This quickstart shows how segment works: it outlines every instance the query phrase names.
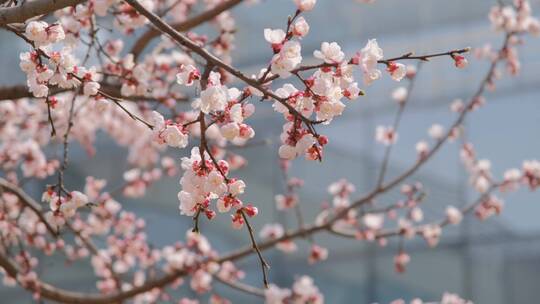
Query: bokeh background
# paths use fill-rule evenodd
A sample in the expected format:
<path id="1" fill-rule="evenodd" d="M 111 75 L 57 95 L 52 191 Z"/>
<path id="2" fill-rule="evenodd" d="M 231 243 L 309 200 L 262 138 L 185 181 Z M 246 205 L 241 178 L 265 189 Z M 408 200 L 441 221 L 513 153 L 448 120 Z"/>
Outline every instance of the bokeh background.
<path id="1" fill-rule="evenodd" d="M 320 234 L 315 236 L 316 242 L 330 249 L 329 260 L 310 267 L 306 258 L 308 243 L 300 240 L 297 254 L 285 255 L 273 250 L 263 253 L 271 263 L 270 280 L 280 286 L 290 286 L 296 276 L 306 274 L 313 277 L 329 303 L 386 303 L 399 297 L 409 300 L 416 296 L 433 301 L 446 291 L 455 292 L 478 303 L 535 303 L 540 297 L 540 194 L 525 190 L 504 196 L 506 203 L 502 216 L 480 223 L 475 218 L 467 217 L 462 226 L 445 228 L 440 246 L 430 250 L 423 240 L 408 241 L 405 247 L 413 258 L 405 274 L 396 274 L 392 268 L 398 242 L 393 239 L 385 249 L 371 244 Z M 388 58 L 412 51 L 419 54 L 472 46 L 479 47 L 487 43 L 499 46 L 503 36 L 492 31 L 486 15 L 496 0 L 406 0 L 379 0 L 369 6 L 351 0 L 319 0 L 316 9 L 304 15 L 311 27 L 310 33 L 303 41 L 303 55 L 309 62 L 312 53 L 324 41 L 338 41 L 350 56 L 362 47 L 369 38 L 376 38 Z M 374 144 L 374 128 L 380 124 L 390 125 L 397 109 L 389 94 L 398 84 L 386 77 L 366 89 L 367 96 L 347 105 L 345 114 L 318 130 L 331 138 L 323 163 L 310 162 L 300 159 L 293 162 L 291 175 L 305 179 L 306 185 L 300 192 L 302 210 L 307 221 L 312 221 L 323 201 L 330 199 L 325 188 L 343 176 L 356 185 L 358 197 L 373 187 L 384 147 Z M 474 144 L 480 158 L 492 159 L 493 173 L 500 177 L 507 168 L 520 167 L 523 159 L 540 158 L 540 91 L 538 85 L 540 73 L 540 39 L 529 37 L 520 49 L 522 68 L 520 75 L 514 78 L 507 76 L 497 83 L 497 92 L 487 94 L 488 105 L 468 116 L 466 135 Z M 470 58 L 468 69 L 454 69 L 450 58 L 439 58 L 423 66 L 400 128 L 398 143 L 394 150 L 388 176 L 395 176 L 410 166 L 415 159 L 414 143 L 427 137 L 427 130 L 434 122 L 449 126 L 455 117 L 449 110 L 450 103 L 457 98 L 466 99 L 472 95 L 487 69 L 487 63 Z M 280 222 L 291 228 L 297 227 L 294 216 L 275 211 L 274 195 L 285 191 L 277 156 L 278 139 L 283 119 L 266 104 L 258 104 L 256 114 L 250 119 L 259 140 L 271 140 L 270 146 L 255 146 L 238 151 L 248 159 L 249 165 L 235 173 L 248 183 L 246 198 L 260 208 L 260 216 L 253 221 L 258 230 L 265 222 Z M 265 66 L 271 55 L 262 34 L 264 28 L 282 28 L 288 15 L 295 11 L 291 0 L 267 0 L 253 6 L 243 4 L 233 10 L 237 25 L 237 47 L 233 54 L 234 64 L 245 71 L 254 72 Z M 423 208 L 427 219 L 441 218 L 447 205 L 461 206 L 477 197 L 469 187 L 467 178 L 459 159 L 459 143 L 446 144 L 445 148 L 409 181 L 421 181 L 429 193 Z M 182 239 L 192 224 L 191 218 L 178 215 L 176 194 L 179 190 L 178 176 L 153 185 L 143 199 L 121 201 L 124 208 L 141 214 L 147 221 L 149 237 L 157 247 Z M 86 175 L 110 179 L 110 185 L 119 184 L 126 169 L 125 150 L 117 147 L 105 135 L 98 139 L 98 154 L 91 159 L 76 144 L 70 151 L 71 162 L 67 173 L 69 189 L 80 188 Z M 58 285 L 83 291 L 95 291 L 92 268 L 82 262 L 65 269 L 63 260 L 53 260 L 40 266 L 45 279 Z M 27 46 L 5 31 L 0 31 L 0 85 L 24 83 L 24 76 L 18 67 L 18 53 Z M 202 231 L 220 251 L 225 252 L 249 244 L 245 231 L 232 231 L 228 216 L 219 216 L 211 223 L 202 221 Z M 0 287 L 0 303 L 30 303 L 32 298 L 20 289 Z M 255 257 L 237 263 L 247 272 L 246 283 L 261 286 L 260 267 Z M 226 288 L 216 282 L 217 291 L 237 303 L 261 303 L 261 299 Z M 200 296 L 183 287 L 180 293 L 207 303 L 208 295 Z M 391 193 L 379 199 L 380 203 L 391 203 L 398 198 L 398 193 Z M 43 185 L 34 183 L 27 189 L 38 197 Z M 54 147 L 48 152 L 60 154 L 60 147 Z M 533 9 L 540 9 L 539 1 L 532 1 Z M 132 38 L 126 37 L 126 45 L 133 43 Z M 203 26 L 198 32 L 209 31 Z M 190 152 L 186 148 L 180 157 Z"/>

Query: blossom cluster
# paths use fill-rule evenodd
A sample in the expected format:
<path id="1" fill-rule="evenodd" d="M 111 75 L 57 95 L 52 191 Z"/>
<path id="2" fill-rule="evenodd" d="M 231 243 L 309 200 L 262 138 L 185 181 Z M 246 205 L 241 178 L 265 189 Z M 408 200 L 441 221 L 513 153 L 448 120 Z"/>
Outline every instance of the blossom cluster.
<path id="1" fill-rule="evenodd" d="M 210 155 L 205 152 L 201 155 L 198 147 L 191 149 L 191 156 L 182 158 L 182 169 L 185 170 L 180 182 L 182 189 L 178 194 L 178 198 L 180 202 L 179 208 L 182 214 L 192 216 L 198 213 L 203 212 L 210 219 L 214 218 L 216 213 L 210 204 L 212 200 L 217 200 L 216 205 L 218 212 L 225 213 L 232 209 L 236 212 L 232 215 L 231 214 L 233 227 L 238 229 L 242 227 L 245 221 L 243 216 L 244 212 L 247 216 L 252 217 L 257 215 L 258 209 L 250 204 L 245 205 L 238 197 L 244 193 L 246 185 L 242 180 L 227 177 L 229 170 L 229 165 L 225 160 L 220 160 L 215 163 L 210 159 Z"/>
<path id="2" fill-rule="evenodd" d="M 282 144 L 279 149 L 279 154 L 281 158 L 290 160 L 304 154 L 307 159 L 318 160 L 322 158 L 323 148 L 328 142 L 327 138 L 316 133 L 313 128 L 313 124 L 305 121 L 313 116 L 315 121 L 328 125 L 337 116 L 341 116 L 346 106 L 342 99 L 354 100 L 363 94 L 354 78 L 355 67 L 359 66 L 364 77 L 364 82 L 367 86 L 382 76 L 378 66 L 384 58 L 383 53 L 376 40 L 369 40 L 366 46 L 348 61 L 339 44 L 335 42 L 322 42 L 321 49 L 314 52 L 314 57 L 324 62 L 312 75 L 304 79 L 295 69 L 302 60 L 300 53 L 300 42 L 291 39 L 296 37 L 295 24 L 300 23 L 302 29 L 309 28 L 304 18 L 299 19 L 292 25 L 292 31 L 287 33 L 279 29 L 266 29 L 264 34 L 266 39 L 277 53 L 272 60 L 272 67 L 271 72 L 283 77 L 287 77 L 292 73 L 299 78 L 304 89 L 297 89 L 293 84 L 287 83 L 275 91 L 276 95 L 281 99 L 274 102 L 274 110 L 283 114 L 286 120 L 281 137 Z M 387 63 L 387 71 L 395 81 L 399 81 L 407 75 L 408 71 L 404 64 L 391 61 Z M 382 129 L 377 132 L 381 140 L 389 144 L 395 142 L 392 129 Z M 308 31 L 302 31 L 300 37 Z"/>
<path id="3" fill-rule="evenodd" d="M 29 89 L 35 97 L 42 98 L 49 96 L 49 86 L 57 86 L 64 89 L 68 89 L 79 86 L 83 81 L 84 85 L 82 91 L 85 96 L 94 96 L 98 94 L 100 88 L 99 77 L 94 69 L 87 70 L 83 67 L 76 66 L 76 61 L 72 55 L 70 49 L 62 49 L 62 51 L 53 51 L 40 49 L 35 51 L 22 53 L 20 57 L 21 60 L 20 65 L 21 69 L 26 73 L 28 81 L 27 82 Z M 49 65 L 43 64 L 42 53 L 49 59 Z"/>
<path id="4" fill-rule="evenodd" d="M 44 46 L 61 41 L 65 38 L 65 34 L 63 28 L 60 24 L 54 24 L 50 25 L 44 21 L 32 21 L 27 24 L 25 31 L 25 34 L 27 38 L 33 42 L 35 46 L 39 47 Z"/>
<path id="5" fill-rule="evenodd" d="M 309 303 L 314 304 L 320 304 L 324 303 L 324 296 L 320 292 L 317 286 L 314 285 L 313 279 L 307 276 L 302 276 L 296 279 L 291 289 L 281 288 L 273 284 L 272 283 L 265 292 L 265 299 L 267 304 L 280 304 L 289 302 L 294 303 L 305 304 Z"/>
<path id="6" fill-rule="evenodd" d="M 471 301 L 464 299 L 457 294 L 452 293 L 448 292 L 445 292 L 442 296 L 442 298 L 436 303 L 443 304 L 473 304 Z M 434 303 L 431 301 L 423 301 L 423 300 L 419 298 L 415 298 L 408 302 L 402 299 L 398 299 L 391 302 L 389 303 L 392 304 L 407 304 L 405 303 L 415 304 Z"/>
<path id="7" fill-rule="evenodd" d="M 510 32 L 528 32 L 535 35 L 540 34 L 540 21 L 531 15 L 531 10 L 530 3 L 525 0 L 514 0 L 513 4 L 499 5 L 493 7 L 489 14 L 489 18 L 495 30 Z"/>
<path id="8" fill-rule="evenodd" d="M 199 98 L 192 103 L 193 108 L 207 114 L 212 114 L 214 120 L 220 127 L 220 134 L 226 139 L 234 143 L 242 143 L 254 137 L 255 133 L 252 127 L 243 121 L 254 114 L 255 108 L 252 104 L 243 101 L 252 94 L 249 89 L 242 92 L 236 88 L 228 88 L 222 84 L 220 73 L 210 72 L 208 77 L 205 81 L 207 86 L 201 93 Z M 177 75 L 177 82 L 181 85 L 190 86 L 196 83 L 200 83 L 201 74 L 199 70 L 191 64 L 180 67 L 180 71 Z"/>
<path id="9" fill-rule="evenodd" d="M 304 89 L 297 89 L 293 84 L 287 83 L 275 92 L 277 96 L 282 99 L 274 101 L 274 109 L 278 112 L 283 114 L 287 122 L 283 127 L 281 138 L 282 144 L 279 149 L 279 156 L 285 159 L 293 159 L 300 155 L 305 155 L 307 159 L 318 160 L 322 158 L 322 147 L 328 142 L 327 138 L 316 133 L 306 120 L 315 115 L 315 120 L 326 124 L 330 123 L 334 117 L 342 115 L 345 105 L 341 99 L 355 100 L 362 92 L 353 76 L 354 66 L 359 66 L 364 76 L 364 84 L 370 84 L 381 77 L 382 73 L 377 66 L 383 58 L 383 52 L 375 40 L 369 40 L 366 46 L 347 62 L 340 45 L 336 42 L 322 42 L 320 50 L 316 50 L 313 55 L 324 62 L 309 78 L 303 78 L 296 69 L 300 66 L 302 60 L 300 39 L 309 33 L 309 25 L 304 17 L 297 17 L 303 12 L 313 9 L 316 1 L 296 1 L 299 10 L 296 15 L 290 20 L 286 31 L 279 29 L 264 29 L 265 40 L 269 42 L 275 55 L 271 59 L 270 71 L 261 71 L 263 78 L 270 74 L 276 74 L 283 78 L 287 78 L 293 74 L 301 80 Z M 401 80 L 406 74 L 406 68 L 402 63 L 389 62 L 387 70 L 395 81 Z"/>
<path id="10" fill-rule="evenodd" d="M 63 226 L 66 222 L 66 220 L 75 216 L 77 209 L 85 206 L 89 203 L 88 198 L 86 195 L 78 191 L 73 191 L 65 196 L 59 195 L 51 186 L 47 191 L 43 193 L 42 201 L 49 204 L 50 210 L 46 215 L 48 221 L 58 227 Z"/>

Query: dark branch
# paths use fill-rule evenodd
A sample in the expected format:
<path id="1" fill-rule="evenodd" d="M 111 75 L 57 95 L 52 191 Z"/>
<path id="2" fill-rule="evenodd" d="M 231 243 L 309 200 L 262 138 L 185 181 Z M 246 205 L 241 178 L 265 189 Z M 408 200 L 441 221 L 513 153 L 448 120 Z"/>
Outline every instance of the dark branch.
<path id="1" fill-rule="evenodd" d="M 0 26 L 15 23 L 22 23 L 31 18 L 42 15 L 51 13 L 55 11 L 66 7 L 73 6 L 86 2 L 86 0 L 36 0 L 34 1 L 22 1 L 21 5 L 15 7 L 5 8 L 0 8 Z"/>

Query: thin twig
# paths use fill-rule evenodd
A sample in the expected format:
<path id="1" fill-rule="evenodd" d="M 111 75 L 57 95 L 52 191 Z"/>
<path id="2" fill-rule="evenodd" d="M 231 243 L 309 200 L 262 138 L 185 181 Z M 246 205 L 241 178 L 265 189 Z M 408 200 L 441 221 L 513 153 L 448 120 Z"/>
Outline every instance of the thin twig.
<path id="1" fill-rule="evenodd" d="M 202 207 L 200 206 L 196 206 L 197 210 L 193 218 L 194 226 L 192 230 L 192 232 L 197 233 L 201 232 L 200 231 L 199 226 L 199 219 L 202 209 Z"/>
<path id="2" fill-rule="evenodd" d="M 99 94 L 111 100 L 125 112 L 131 118 L 140 122 L 147 126 L 150 130 L 154 128 L 154 126 L 138 116 L 132 113 L 120 103 L 124 101 L 123 100 L 112 96 L 106 93 L 101 90 L 100 89 L 98 94 Z"/>
<path id="3" fill-rule="evenodd" d="M 428 61 L 432 58 L 439 57 L 451 56 L 459 54 L 463 54 L 471 51 L 471 47 L 461 49 L 448 51 L 447 52 L 443 52 L 431 54 L 416 56 L 412 52 L 396 57 L 391 58 L 384 60 L 379 60 L 378 63 L 387 64 L 391 62 L 402 60 L 413 60 Z"/>
<path id="4" fill-rule="evenodd" d="M 51 110 L 51 106 L 49 98 L 49 96 L 48 94 L 45 101 L 47 105 L 47 110 L 48 120 L 50 124 L 51 128 L 51 134 L 50 132 L 51 137 L 57 136 L 56 135 L 56 130 L 52 116 Z"/>
<path id="5" fill-rule="evenodd" d="M 248 230 L 250 238 L 252 244 L 252 248 L 256 253 L 259 259 L 261 266 L 263 277 L 263 281 L 265 289 L 266 288 L 268 288 L 268 276 L 267 271 L 270 267 L 268 263 L 267 263 L 262 255 L 261 251 L 258 246 L 256 240 L 255 241 L 254 231 L 244 211 L 245 210 L 240 209 L 239 211 L 243 218 L 246 226 Z"/>
<path id="6" fill-rule="evenodd" d="M 260 297 L 264 297 L 265 295 L 264 290 L 236 281 L 232 281 L 221 278 L 219 275 L 215 275 L 214 278 L 221 283 L 239 291 L 250 294 Z"/>
<path id="7" fill-rule="evenodd" d="M 404 110 L 410 99 L 411 94 L 414 87 L 415 82 L 417 78 L 416 78 L 421 67 L 421 61 L 417 66 L 417 70 L 415 75 L 410 79 L 407 89 L 407 94 L 404 100 L 399 103 L 399 107 L 394 120 L 393 124 L 393 128 L 394 132 L 397 132 L 399 127 Z M 379 175 L 377 181 L 376 186 L 379 187 L 383 184 L 385 176 L 390 159 L 390 155 L 392 151 L 393 143 L 386 146 L 384 154 L 383 160 L 381 164 Z"/>
<path id="8" fill-rule="evenodd" d="M 60 198 L 60 191 L 65 189 L 64 184 L 64 173 L 67 168 L 68 162 L 69 134 L 73 125 L 73 120 L 75 104 L 77 94 L 74 92 L 71 102 L 67 124 L 66 130 L 63 136 L 63 156 L 60 168 L 58 174 L 58 195 Z"/>
<path id="9" fill-rule="evenodd" d="M 429 61 L 429 59 L 439 57 L 446 56 L 450 56 L 470 52 L 471 48 L 465 48 L 444 52 L 429 54 L 418 56 L 413 56 L 413 53 L 408 53 L 400 56 L 387 59 L 378 60 L 378 63 L 388 65 L 389 63 L 401 60 L 412 60 Z M 291 73 L 301 72 L 316 69 L 328 67 L 336 67 L 340 64 L 332 63 L 320 63 L 322 64 L 310 65 L 302 66 L 292 70 Z M 268 82 L 277 79 L 280 75 L 274 75 L 265 81 Z M 352 64 L 352 59 L 347 63 Z"/>
<path id="10" fill-rule="evenodd" d="M 477 198 L 477 199 L 461 208 L 460 211 L 464 216 L 474 210 L 474 208 L 483 202 L 502 184 L 500 183 L 493 183 L 489 189 Z M 388 238 L 388 237 L 401 236 L 404 234 L 403 229 L 399 228 L 389 229 L 378 231 L 375 235 L 375 239 Z M 416 235 L 422 235 L 422 227 L 430 225 L 435 225 L 443 228 L 451 223 L 446 216 L 444 218 L 437 220 L 432 221 L 431 223 L 423 224 L 417 227 L 412 228 L 415 232 Z M 357 238 L 357 234 L 353 231 L 344 231 L 331 228 L 330 227 L 329 232 L 342 237 L 351 238 Z"/>

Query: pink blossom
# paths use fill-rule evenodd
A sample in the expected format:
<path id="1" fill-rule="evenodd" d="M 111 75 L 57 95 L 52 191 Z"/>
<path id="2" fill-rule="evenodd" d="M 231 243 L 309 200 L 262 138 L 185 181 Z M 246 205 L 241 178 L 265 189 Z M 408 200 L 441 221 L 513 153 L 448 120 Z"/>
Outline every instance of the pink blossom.
<path id="1" fill-rule="evenodd" d="M 460 223 L 461 222 L 463 217 L 462 212 L 458 209 L 452 206 L 448 206 L 446 209 L 446 215 L 448 222 L 455 225 Z"/>
<path id="2" fill-rule="evenodd" d="M 96 82 L 92 81 L 88 81 L 90 82 L 86 82 L 84 85 L 83 91 L 84 95 L 89 96 L 93 96 L 97 94 L 98 94 L 100 88 L 100 84 Z"/>
<path id="3" fill-rule="evenodd" d="M 386 145 L 391 145 L 395 143 L 397 141 L 398 135 L 394 130 L 394 128 L 390 126 L 378 126 L 376 129 L 376 135 L 375 137 L 378 142 L 383 144 Z"/>
<path id="4" fill-rule="evenodd" d="M 314 244 L 314 245 L 311 246 L 310 254 L 308 259 L 308 263 L 313 264 L 317 262 L 326 260 L 328 257 L 328 250 L 325 248 Z"/>
<path id="5" fill-rule="evenodd" d="M 406 253 L 404 251 L 400 251 L 394 258 L 394 263 L 396 272 L 401 273 L 405 272 L 407 264 L 409 264 L 410 260 L 410 256 Z"/>
<path id="6" fill-rule="evenodd" d="M 399 81 L 405 77 L 406 75 L 407 69 L 406 71 L 406 66 L 400 63 L 390 62 L 387 67 L 387 70 L 395 81 Z"/>
<path id="7" fill-rule="evenodd" d="M 399 103 L 403 103 L 406 99 L 408 95 L 408 92 L 406 88 L 404 87 L 397 87 L 392 93 L 392 99 Z"/>
<path id="8" fill-rule="evenodd" d="M 383 59 L 383 50 L 379 47 L 377 41 L 374 39 L 370 39 L 366 45 L 360 52 L 359 63 L 364 75 L 364 83 L 368 85 L 374 81 L 380 78 L 382 74 L 380 70 L 377 69 L 378 61 L 379 60 Z"/>
<path id="9" fill-rule="evenodd" d="M 228 92 L 224 86 L 217 85 L 215 86 L 211 86 L 201 92 L 200 107 L 201 111 L 207 114 L 211 112 L 224 110 L 227 102 L 228 96 Z"/>
<path id="10" fill-rule="evenodd" d="M 297 6 L 299 10 L 304 11 L 309 11 L 313 9 L 316 3 L 316 0 L 294 0 L 294 1 Z"/>
<path id="11" fill-rule="evenodd" d="M 290 297 L 292 293 L 289 289 L 283 289 L 273 284 L 270 284 L 268 289 L 265 290 L 265 300 L 267 304 L 282 304 L 286 302 L 286 299 Z"/>
<path id="12" fill-rule="evenodd" d="M 272 59 L 272 63 L 271 68 L 272 73 L 277 74 L 285 78 L 290 76 L 290 71 L 297 67 L 301 63 L 302 59 L 301 52 L 301 46 L 299 42 L 295 41 L 287 41 L 282 47 L 279 53 L 275 54 Z"/>
<path id="13" fill-rule="evenodd" d="M 330 43 L 326 42 L 323 42 L 321 46 L 321 50 L 318 50 L 314 51 L 314 56 L 319 59 L 324 60 L 324 62 L 332 64 L 337 63 L 339 63 L 343 61 L 345 54 L 341 51 L 341 47 L 335 42 Z"/>
<path id="14" fill-rule="evenodd" d="M 444 135 L 444 128 L 442 125 L 438 124 L 434 124 L 429 128 L 428 133 L 430 137 L 436 140 L 440 140 Z"/>
<path id="15" fill-rule="evenodd" d="M 292 30 L 294 35 L 301 38 L 306 36 L 308 34 L 310 27 L 304 17 L 301 16 L 297 18 L 297 19 L 293 25 Z"/>
<path id="16" fill-rule="evenodd" d="M 199 80 L 201 76 L 200 73 L 193 65 L 189 64 L 190 65 L 182 65 L 178 74 L 176 74 L 177 83 L 181 85 L 191 86 L 192 85 L 197 81 Z"/>

